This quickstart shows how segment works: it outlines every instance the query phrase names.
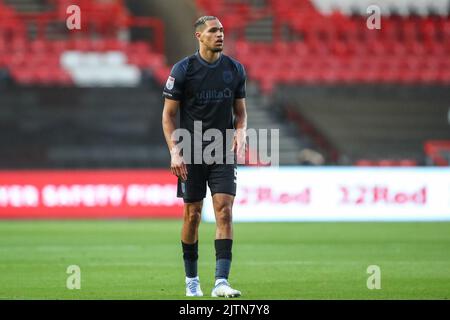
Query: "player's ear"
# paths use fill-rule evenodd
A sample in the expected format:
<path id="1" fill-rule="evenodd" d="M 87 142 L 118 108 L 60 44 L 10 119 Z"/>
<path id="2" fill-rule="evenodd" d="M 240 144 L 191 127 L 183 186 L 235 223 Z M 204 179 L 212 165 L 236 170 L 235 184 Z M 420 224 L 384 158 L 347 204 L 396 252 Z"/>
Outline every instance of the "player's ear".
<path id="1" fill-rule="evenodd" d="M 195 32 L 195 35 L 196 39 L 200 41 L 201 37 L 201 33 L 199 32 Z"/>

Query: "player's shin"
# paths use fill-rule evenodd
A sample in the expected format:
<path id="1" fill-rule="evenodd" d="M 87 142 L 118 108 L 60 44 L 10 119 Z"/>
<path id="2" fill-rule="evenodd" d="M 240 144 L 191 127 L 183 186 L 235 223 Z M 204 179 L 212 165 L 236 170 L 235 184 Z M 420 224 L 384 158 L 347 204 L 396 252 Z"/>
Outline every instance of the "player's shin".
<path id="1" fill-rule="evenodd" d="M 187 244 L 181 241 L 182 245 L 183 255 L 186 277 L 189 278 L 193 278 L 197 277 L 198 273 L 197 273 L 198 251 L 198 241 L 197 241 L 193 244 Z"/>
<path id="2" fill-rule="evenodd" d="M 233 239 L 215 239 L 216 259 L 216 267 L 215 278 L 217 283 L 217 279 L 228 279 L 229 274 L 231 266 L 232 256 L 232 247 Z"/>

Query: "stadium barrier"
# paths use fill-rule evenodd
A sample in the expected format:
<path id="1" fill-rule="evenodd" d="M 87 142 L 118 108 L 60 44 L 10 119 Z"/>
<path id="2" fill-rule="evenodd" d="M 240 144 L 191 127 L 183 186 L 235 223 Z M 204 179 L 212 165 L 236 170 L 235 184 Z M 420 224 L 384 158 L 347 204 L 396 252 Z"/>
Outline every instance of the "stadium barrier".
<path id="1" fill-rule="evenodd" d="M 238 190 L 233 212 L 233 221 L 437 221 L 450 220 L 450 168 L 381 167 L 377 168 L 355 167 L 262 167 L 242 168 L 238 168 Z M 176 197 L 176 178 L 167 170 L 160 170 L 94 171 L 0 171 L 0 218 L 6 219 L 35 218 L 181 218 L 183 202 Z M 205 221 L 215 221 L 209 194 L 204 202 L 203 217 Z"/>
<path id="2" fill-rule="evenodd" d="M 8 219 L 23 218 L 141 218 L 182 218 L 182 200 L 176 198 L 176 179 L 168 170 L 152 170 L 108 171 L 29 171 L 0 172 L 0 218 Z"/>
<path id="3" fill-rule="evenodd" d="M 319 167 L 315 168 L 295 167 L 285 167 L 277 168 L 263 167 L 261 168 L 240 168 L 237 175 L 238 187 L 233 212 L 233 221 L 428 221 L 450 220 L 450 168 L 440 168 L 382 167 L 378 168 L 350 167 Z M 204 202 L 203 217 L 205 221 L 215 221 L 209 193 Z"/>

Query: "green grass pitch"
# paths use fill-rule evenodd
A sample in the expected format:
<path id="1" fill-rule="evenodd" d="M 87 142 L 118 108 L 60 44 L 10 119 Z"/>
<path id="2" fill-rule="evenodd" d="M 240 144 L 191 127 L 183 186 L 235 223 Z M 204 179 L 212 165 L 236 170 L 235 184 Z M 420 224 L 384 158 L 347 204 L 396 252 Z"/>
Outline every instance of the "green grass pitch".
<path id="1" fill-rule="evenodd" d="M 235 238 L 230 282 L 243 293 L 243 299 L 446 299 L 450 296 L 450 223 L 234 223 Z M 0 221 L 0 299 L 184 299 L 184 275 L 179 236 L 182 221 L 170 220 L 96 220 L 92 221 Z M 208 300 L 213 283 L 215 263 L 214 250 L 214 224 L 201 222 L 199 245 L 199 274 L 205 296 Z M 81 269 L 81 290 L 66 289 L 68 265 L 78 265 Z M 369 276 L 366 269 L 370 265 L 378 265 L 381 269 L 381 289 L 369 290 L 366 283 Z"/>

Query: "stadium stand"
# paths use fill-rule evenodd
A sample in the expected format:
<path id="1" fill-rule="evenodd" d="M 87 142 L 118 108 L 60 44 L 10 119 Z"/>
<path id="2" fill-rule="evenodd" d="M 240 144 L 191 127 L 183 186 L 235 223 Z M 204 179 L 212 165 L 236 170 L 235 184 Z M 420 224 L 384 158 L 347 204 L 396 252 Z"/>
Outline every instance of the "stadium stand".
<path id="1" fill-rule="evenodd" d="M 406 165 L 421 164 L 425 162 L 421 145 L 428 139 L 450 138 L 447 124 L 445 120 L 448 107 L 445 103 L 450 82 L 450 25 L 448 1 L 419 1 L 301 0 L 239 1 L 240 10 L 234 9 L 238 2 L 224 0 L 215 2 L 213 7 L 209 1 L 197 1 L 198 5 L 212 14 L 222 14 L 233 15 L 233 21 L 246 21 L 245 30 L 232 34 L 235 43 L 233 53 L 246 67 L 251 79 L 257 81 L 263 94 L 274 96 L 273 106 L 278 107 L 287 118 L 299 125 L 301 135 L 309 137 L 316 149 L 326 153 L 329 162 L 355 164 L 368 163 L 364 157 L 370 157 L 371 165 Z M 382 29 L 370 31 L 366 26 L 369 5 L 379 5 L 382 16 Z M 429 88 L 435 95 L 416 89 L 422 87 Z M 251 11 L 263 13 L 255 19 L 247 18 L 256 16 Z M 387 103 L 381 106 L 380 99 Z"/>
<path id="2" fill-rule="evenodd" d="M 425 152 L 427 156 L 427 161 L 429 165 L 446 166 L 450 166 L 450 140 L 431 140 L 425 142 L 424 146 Z"/>
<path id="3" fill-rule="evenodd" d="M 160 127 L 161 85 L 166 80 L 169 69 L 164 56 L 164 31 L 162 22 L 156 18 L 131 16 L 123 1 L 49 1 L 23 0 L 19 1 L 0 1 L 0 89 L 4 87 L 0 95 L 0 124 L 2 156 L 0 162 L 2 168 L 35 168 L 158 167 L 167 166 L 168 157 L 161 130 L 153 130 Z M 66 26 L 68 4 L 77 4 L 83 8 L 82 31 L 69 31 Z M 135 28 L 143 28 L 152 30 L 152 37 L 131 39 Z"/>
<path id="4" fill-rule="evenodd" d="M 405 165 L 432 164 L 422 147 L 427 140 L 450 140 L 446 119 L 450 79 L 450 25 L 448 1 L 369 1 L 380 6 L 383 17 L 381 30 L 369 30 L 366 26 L 368 1 L 350 0 L 341 1 L 329 0 L 194 0 L 201 14 L 218 15 L 226 28 L 226 53 L 236 57 L 245 65 L 248 76 L 248 90 L 249 128 L 280 128 L 280 164 L 298 164 L 299 153 L 306 148 L 324 154 L 327 164 Z M 130 12 L 130 3 L 122 0 L 97 1 L 35 0 L 0 0 L 0 86 L 10 86 L 1 98 L 4 115 L 12 115 L 14 95 L 30 95 L 27 101 L 44 107 L 45 101 L 60 101 L 60 90 L 79 102 L 64 105 L 101 111 L 94 104 L 103 102 L 102 95 L 121 87 L 131 100 L 135 95 L 138 102 L 130 102 L 137 114 L 145 114 L 144 96 L 161 108 L 160 89 L 169 74 L 171 63 L 165 57 L 175 55 L 165 50 L 164 24 L 160 18 L 139 16 Z M 40 166 L 71 166 L 75 167 L 96 166 L 100 163 L 91 156 L 70 162 L 69 152 L 47 147 L 40 151 Z M 129 151 L 122 161 L 108 162 L 110 166 L 145 165 L 146 160 L 156 166 L 166 166 L 166 158 L 157 152 L 136 161 Z M 83 7 L 82 32 L 76 30 L 68 31 L 66 25 L 67 5 L 77 4 Z M 136 120 L 140 129 L 147 120 L 147 128 L 160 128 L 158 117 L 149 111 L 148 116 Z M 29 125 L 22 125 L 21 119 L 8 118 L 10 122 L 3 121 L 2 132 L 10 130 L 10 123 L 16 123 L 16 133 Z M 128 108 L 127 100 L 118 98 L 112 109 Z M 13 157 L 5 157 L 4 166 L 21 166 Z M 151 140 L 141 129 L 142 147 Z M 31 116 L 41 119 L 43 123 L 53 123 L 37 112 Z M 135 37 L 138 29 L 147 29 L 144 37 Z M 81 102 L 85 97 L 99 95 L 89 103 Z M 73 129 L 83 135 L 82 124 Z M 132 126 L 124 126 L 130 130 L 130 139 L 134 140 Z M 165 146 L 161 135 L 157 148 Z M 61 159 L 59 165 L 51 159 Z"/>
<path id="5" fill-rule="evenodd" d="M 137 168 L 156 167 L 166 167 L 169 159 L 162 131 L 154 129 L 160 127 L 161 106 L 161 96 L 159 88 L 149 89 L 143 86 L 129 88 L 81 88 L 71 87 L 55 89 L 42 87 L 10 88 L 0 95 L 0 126 L 1 130 L 0 141 L 2 152 L 0 159 L 0 167 L 5 168 L 72 168 L 99 168 L 103 167 L 116 168 L 133 167 Z"/>
<path id="6" fill-rule="evenodd" d="M 46 2 L 39 7 L 39 2 L 30 0 L 23 2 L 10 1 L 11 5 L 1 4 L 0 17 L 1 24 L 0 45 L 0 68 L 7 68 L 13 81 L 20 85 L 36 85 L 47 86 L 52 85 L 69 86 L 73 85 L 88 86 L 132 86 L 139 82 L 144 74 L 150 73 L 158 83 L 162 84 L 166 80 L 168 69 L 163 52 L 163 24 L 159 19 L 150 17 L 133 17 L 128 13 L 123 1 L 92 1 L 80 0 L 76 1 L 54 0 Z M 82 33 L 71 32 L 66 28 L 67 8 L 69 4 L 83 6 L 82 28 L 89 30 Z M 153 29 L 153 37 L 151 45 L 148 41 L 128 41 L 127 33 L 131 27 L 144 27 Z M 25 12 L 14 9 L 20 3 L 22 10 L 33 8 L 36 12 Z"/>
<path id="7" fill-rule="evenodd" d="M 306 123 L 299 123 L 300 127 L 307 128 L 309 122 L 315 125 L 317 131 L 324 135 L 329 143 L 323 146 L 326 151 L 332 146 L 351 159 L 368 158 L 376 163 L 380 160 L 389 159 L 400 163 L 402 159 L 411 159 L 419 164 L 423 164 L 423 142 L 432 139 L 450 139 L 450 132 L 446 117 L 449 107 L 450 95 L 447 87 L 424 87 L 360 86 L 333 87 L 303 86 L 286 86 L 277 88 L 276 99 L 290 106 L 295 106 L 294 110 L 298 111 L 303 117 Z M 314 133 L 308 133 L 314 138 Z"/>
<path id="8" fill-rule="evenodd" d="M 409 15 L 405 16 L 393 15 L 383 17 L 381 30 L 369 30 L 366 26 L 366 17 L 367 1 L 344 1 L 340 2 L 326 1 L 315 1 L 326 14 L 322 14 L 309 0 L 267 1 L 265 14 L 271 17 L 273 26 L 271 42 L 251 42 L 239 32 L 234 53 L 248 68 L 249 74 L 260 83 L 263 90 L 267 93 L 272 92 L 276 84 L 293 83 L 301 84 L 322 83 L 386 83 L 403 84 L 426 83 L 450 84 L 450 21 L 447 1 L 423 2 L 420 12 L 435 12 L 434 7 L 440 15 L 426 16 Z M 234 20 L 247 21 L 248 10 L 238 11 L 229 10 L 226 1 L 220 1 L 209 11 L 234 13 Z M 408 7 L 409 1 L 398 2 L 392 9 L 388 2 L 381 2 L 384 8 L 391 8 L 393 13 L 402 3 L 406 12 L 415 12 L 413 8 Z M 362 15 L 346 15 L 358 13 Z M 372 0 L 371 4 L 378 3 Z"/>
<path id="9" fill-rule="evenodd" d="M 385 0 L 381 1 L 367 0 L 312 0 L 316 8 L 324 15 L 329 15 L 336 11 L 340 12 L 346 15 L 358 14 L 361 15 L 366 15 L 368 6 L 375 5 L 379 6 L 383 15 L 388 16 L 396 14 L 401 16 L 418 15 L 428 16 L 433 14 L 438 15 L 447 16 L 449 11 L 449 2 L 446 0 L 423 0 L 419 1 L 399 0 Z"/>

